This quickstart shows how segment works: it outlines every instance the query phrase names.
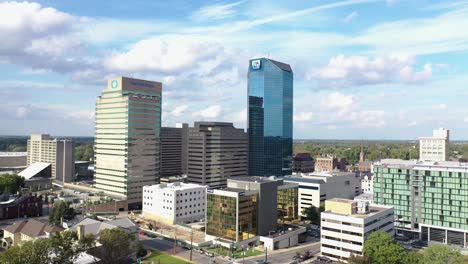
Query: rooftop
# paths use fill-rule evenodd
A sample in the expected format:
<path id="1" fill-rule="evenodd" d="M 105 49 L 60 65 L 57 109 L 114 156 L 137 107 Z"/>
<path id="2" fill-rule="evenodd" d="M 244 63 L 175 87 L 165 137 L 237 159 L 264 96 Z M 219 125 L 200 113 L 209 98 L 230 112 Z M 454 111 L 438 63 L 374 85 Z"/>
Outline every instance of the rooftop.
<path id="1" fill-rule="evenodd" d="M 285 177 L 284 180 L 286 181 L 295 182 L 306 183 L 321 184 L 326 183 L 322 180 L 318 179 L 313 179 L 302 177 Z"/>
<path id="2" fill-rule="evenodd" d="M 42 171 L 52 165 L 49 163 L 41 162 L 37 162 L 32 164 L 18 174 L 20 176 L 24 177 L 25 179 L 29 179 L 35 176 Z"/>
<path id="3" fill-rule="evenodd" d="M 0 152 L 0 157 L 7 156 L 27 156 L 27 152 Z"/>
<path id="4" fill-rule="evenodd" d="M 229 179 L 231 181 L 238 181 L 249 182 L 262 183 L 273 182 L 279 180 L 279 178 L 277 178 L 274 176 L 267 177 L 255 176 L 248 176 L 244 177 L 237 177 Z"/>
<path id="5" fill-rule="evenodd" d="M 175 183 L 167 183 L 159 184 L 148 186 L 144 186 L 144 188 L 157 189 L 162 189 L 181 190 L 185 190 L 189 189 L 207 187 L 205 186 L 197 184 L 189 183 L 173 182 Z"/>
<path id="6" fill-rule="evenodd" d="M 35 219 L 30 219 L 17 222 L 2 229 L 11 233 L 20 233 L 26 235 L 30 237 L 37 237 L 56 232 L 59 232 L 63 230 L 61 227 L 50 224 L 46 222 L 39 221 Z"/>

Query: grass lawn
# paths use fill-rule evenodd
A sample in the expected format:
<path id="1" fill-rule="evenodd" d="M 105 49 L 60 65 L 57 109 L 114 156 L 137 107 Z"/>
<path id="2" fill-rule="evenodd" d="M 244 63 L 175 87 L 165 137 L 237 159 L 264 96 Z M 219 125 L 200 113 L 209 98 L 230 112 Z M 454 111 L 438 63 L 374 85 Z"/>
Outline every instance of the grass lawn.
<path id="1" fill-rule="evenodd" d="M 142 263 L 147 264 L 151 264 L 152 262 L 152 260 L 154 264 L 190 264 L 190 262 L 185 261 L 157 251 L 153 251 L 150 257 L 142 262 Z"/>
<path id="2" fill-rule="evenodd" d="M 225 256 L 230 256 L 230 253 L 228 249 L 223 247 L 218 247 L 220 248 L 208 248 L 207 250 L 216 254 L 219 254 Z M 264 253 L 263 251 L 249 249 L 245 251 L 247 252 L 246 253 L 245 257 L 247 257 L 259 255 Z M 232 257 L 236 259 L 244 257 L 242 255 L 242 251 L 243 250 L 239 249 L 234 252 Z"/>

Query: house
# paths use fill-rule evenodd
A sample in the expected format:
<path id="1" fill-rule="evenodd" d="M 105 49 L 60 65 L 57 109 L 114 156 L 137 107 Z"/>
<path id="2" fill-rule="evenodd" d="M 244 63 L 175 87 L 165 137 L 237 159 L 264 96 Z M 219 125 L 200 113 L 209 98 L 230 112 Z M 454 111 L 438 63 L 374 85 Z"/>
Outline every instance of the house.
<path id="1" fill-rule="evenodd" d="M 112 220 L 107 221 L 103 222 L 89 218 L 86 218 L 69 229 L 69 230 L 77 232 L 79 237 L 90 234 L 96 237 L 98 236 L 100 231 L 106 229 L 120 228 L 132 234 L 138 234 L 138 227 L 133 221 L 128 218 L 124 218 Z"/>
<path id="2" fill-rule="evenodd" d="M 34 219 L 29 219 L 16 222 L 14 224 L 7 226 L 3 228 L 4 232 L 4 236 L 1 241 L 2 241 L 2 248 L 8 248 L 12 246 L 17 245 L 21 242 L 27 241 L 31 241 L 43 237 L 48 237 L 54 233 L 63 231 L 64 229 L 58 226 L 52 225 L 45 221 L 44 222 Z"/>

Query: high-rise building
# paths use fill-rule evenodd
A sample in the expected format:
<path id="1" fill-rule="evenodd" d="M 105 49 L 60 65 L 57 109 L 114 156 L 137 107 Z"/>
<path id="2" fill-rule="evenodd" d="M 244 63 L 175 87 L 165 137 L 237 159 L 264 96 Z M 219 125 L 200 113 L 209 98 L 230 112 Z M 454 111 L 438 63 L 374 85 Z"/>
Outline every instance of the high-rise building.
<path id="1" fill-rule="evenodd" d="M 247 163 L 248 141 L 247 136 L 243 129 L 235 128 L 232 123 L 212 122 L 195 122 L 194 127 L 189 129 L 188 142 L 188 169 L 187 174 L 188 178 L 188 182 L 208 186 L 212 188 L 217 188 L 226 187 L 226 179 L 247 175 Z"/>
<path id="2" fill-rule="evenodd" d="M 186 167 L 187 161 L 187 148 L 188 124 L 181 124 L 181 127 L 161 127 L 161 170 L 160 177 L 168 177 L 180 175 L 187 173 Z"/>
<path id="3" fill-rule="evenodd" d="M 282 176 L 291 174 L 291 163 L 293 152 L 292 148 L 293 128 L 293 72 L 290 65 L 266 58 L 252 59 L 249 63 L 248 80 L 248 124 L 249 146 L 249 175 L 254 176 Z"/>
<path id="4" fill-rule="evenodd" d="M 405 235 L 412 239 L 420 239 L 426 242 L 436 242 L 468 247 L 468 188 L 468 163 L 442 161 L 436 162 L 411 161 L 405 160 L 384 159 L 373 164 L 373 175 L 374 203 L 379 204 L 393 206 L 395 211 L 395 226 L 397 233 Z"/>
<path id="5" fill-rule="evenodd" d="M 142 200 L 142 186 L 156 184 L 160 173 L 160 135 L 161 113 L 161 93 L 162 83 L 123 77 L 117 77 L 108 80 L 108 86 L 102 90 L 102 95 L 98 97 L 96 104 L 95 149 L 95 168 L 96 188 L 108 195 L 127 200 L 130 209 L 140 207 Z"/>
<path id="6" fill-rule="evenodd" d="M 449 129 L 440 128 L 433 131 L 433 135 L 429 137 L 423 137 L 419 138 L 420 148 L 420 160 L 425 161 L 447 161 L 449 157 Z"/>
<path id="7" fill-rule="evenodd" d="M 364 201 L 356 201 L 344 199 L 333 199 L 325 201 L 325 211 L 321 213 L 321 255 L 329 257 L 334 260 L 346 263 L 351 255 L 363 255 L 363 245 L 368 236 L 373 232 L 381 231 L 386 232 L 393 238 L 394 232 L 394 225 L 393 221 L 394 213 L 392 207 L 376 205 L 369 205 L 369 203 Z"/>
<path id="8" fill-rule="evenodd" d="M 51 178 L 56 181 L 68 183 L 73 182 L 75 173 L 74 143 L 72 140 L 65 140 L 51 139 L 48 134 L 32 134 L 27 143 L 27 165 L 29 166 L 35 163 L 47 163 L 51 165 Z"/>

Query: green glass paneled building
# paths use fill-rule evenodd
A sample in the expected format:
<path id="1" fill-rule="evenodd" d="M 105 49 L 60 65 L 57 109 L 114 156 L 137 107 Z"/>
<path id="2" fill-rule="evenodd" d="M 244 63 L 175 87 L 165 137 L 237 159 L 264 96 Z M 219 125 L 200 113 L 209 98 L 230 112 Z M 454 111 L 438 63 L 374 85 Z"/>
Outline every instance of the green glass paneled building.
<path id="1" fill-rule="evenodd" d="M 445 243 L 467 247 L 468 241 L 468 164 L 457 162 L 422 162 L 399 160 L 383 160 L 374 164 L 374 203 L 394 206 L 395 218 L 395 226 L 398 231 L 405 233 L 411 232 L 424 241 Z"/>

